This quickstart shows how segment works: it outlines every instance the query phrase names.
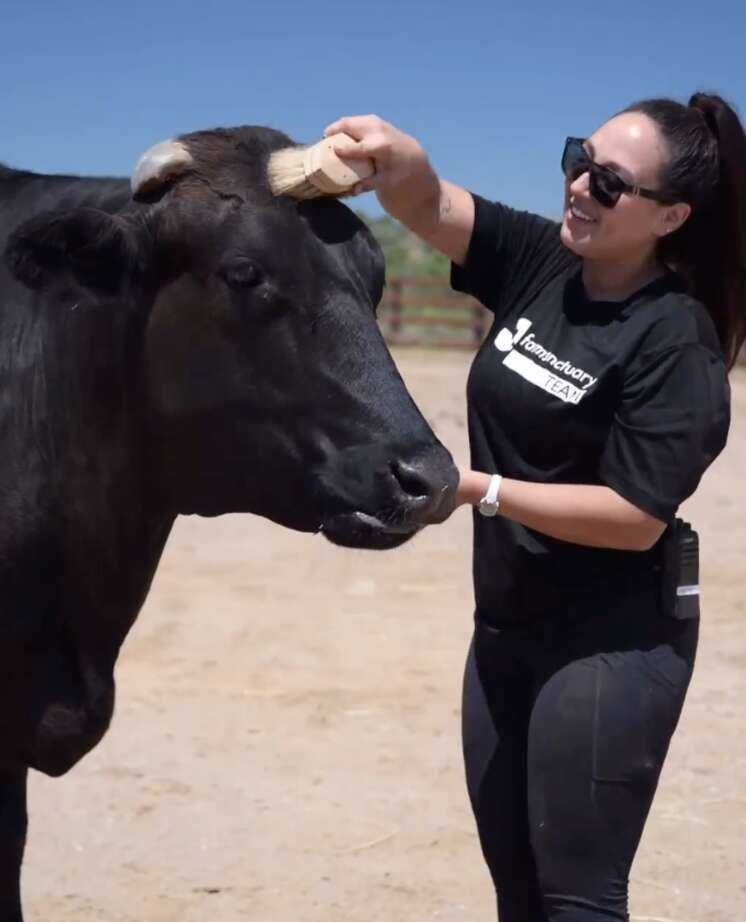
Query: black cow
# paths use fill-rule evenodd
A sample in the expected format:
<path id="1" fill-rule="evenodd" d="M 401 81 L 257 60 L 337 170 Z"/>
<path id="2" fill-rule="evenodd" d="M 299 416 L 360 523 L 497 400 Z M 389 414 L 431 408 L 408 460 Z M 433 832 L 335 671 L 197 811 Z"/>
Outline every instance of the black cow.
<path id="1" fill-rule="evenodd" d="M 452 510 L 456 475 L 452 462 L 408 396 L 378 330 L 374 314 L 383 286 L 383 256 L 369 232 L 350 210 L 334 199 L 301 203 L 272 196 L 265 176 L 268 156 L 291 140 L 268 128 L 243 127 L 191 134 L 152 149 L 136 170 L 134 202 L 127 181 L 38 175 L 0 167 L 0 413 L 0 921 L 21 921 L 19 878 L 26 828 L 26 776 L 29 766 L 53 776 L 64 773 L 98 742 L 108 727 L 114 704 L 113 670 L 118 651 L 146 595 L 175 516 L 250 511 L 297 530 L 321 532 L 339 545 L 392 548 Z"/>

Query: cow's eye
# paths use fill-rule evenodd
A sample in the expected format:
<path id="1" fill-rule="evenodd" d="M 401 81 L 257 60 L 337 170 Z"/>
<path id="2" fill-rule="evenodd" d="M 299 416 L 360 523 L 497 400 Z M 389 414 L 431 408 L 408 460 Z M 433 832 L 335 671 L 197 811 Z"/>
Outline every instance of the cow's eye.
<path id="1" fill-rule="evenodd" d="M 232 262 L 222 267 L 221 274 L 228 285 L 235 288 L 248 288 L 257 286 L 263 280 L 263 273 L 257 264 L 247 259 Z"/>

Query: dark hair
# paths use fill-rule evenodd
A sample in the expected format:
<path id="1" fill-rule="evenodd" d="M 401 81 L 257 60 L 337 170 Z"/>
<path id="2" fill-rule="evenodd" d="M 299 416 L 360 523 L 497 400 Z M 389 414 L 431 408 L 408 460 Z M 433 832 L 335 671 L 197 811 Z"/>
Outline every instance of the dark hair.
<path id="1" fill-rule="evenodd" d="M 692 213 L 680 229 L 660 241 L 659 252 L 661 260 L 675 269 L 685 278 L 691 294 L 703 303 L 713 319 L 729 370 L 733 366 L 746 336 L 746 134 L 737 114 L 719 95 L 700 93 L 693 94 L 687 106 L 670 99 L 653 99 L 637 102 L 623 111 L 643 113 L 655 121 L 671 153 L 660 180 L 661 189 L 692 207 Z"/>

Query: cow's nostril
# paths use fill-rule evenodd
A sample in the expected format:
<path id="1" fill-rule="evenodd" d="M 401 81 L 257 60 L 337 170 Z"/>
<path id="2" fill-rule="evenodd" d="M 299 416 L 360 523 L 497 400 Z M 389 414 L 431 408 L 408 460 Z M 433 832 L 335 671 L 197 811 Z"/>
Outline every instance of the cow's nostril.
<path id="1" fill-rule="evenodd" d="M 404 492 L 410 497 L 415 498 L 428 497 L 433 494 L 434 488 L 424 473 L 414 465 L 409 463 L 397 460 L 392 463 L 392 471 L 398 483 Z"/>
<path id="2" fill-rule="evenodd" d="M 458 479 L 458 473 L 450 456 L 443 448 L 429 452 L 412 461 L 394 460 L 390 466 L 392 475 L 401 491 L 402 510 L 407 519 L 420 525 L 443 522 L 453 510 Z"/>

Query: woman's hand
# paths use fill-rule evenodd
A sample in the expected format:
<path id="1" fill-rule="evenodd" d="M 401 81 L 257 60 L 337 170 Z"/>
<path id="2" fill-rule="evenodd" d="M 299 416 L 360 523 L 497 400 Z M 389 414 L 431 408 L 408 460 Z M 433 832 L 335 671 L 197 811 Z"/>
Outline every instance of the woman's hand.
<path id="1" fill-rule="evenodd" d="M 467 504 L 474 506 L 478 505 L 481 499 L 486 493 L 491 479 L 490 475 L 465 468 L 459 468 L 459 482 L 456 494 L 456 507 Z"/>
<path id="2" fill-rule="evenodd" d="M 325 128 L 326 137 L 343 132 L 357 141 L 356 147 L 340 149 L 345 158 L 373 159 L 376 174 L 356 185 L 353 192 L 358 193 L 373 190 L 385 210 L 404 224 L 427 243 L 461 266 L 465 261 L 474 225 L 474 200 L 468 191 L 439 177 L 434 170 L 422 145 L 414 138 L 375 115 L 343 117 Z"/>
<path id="3" fill-rule="evenodd" d="M 324 133 L 327 137 L 343 132 L 358 142 L 356 148 L 339 150 L 347 159 L 373 159 L 376 170 L 375 175 L 357 184 L 352 192 L 357 193 L 374 190 L 384 208 L 395 217 L 405 220 L 408 213 L 416 211 L 425 201 L 439 198 L 440 190 L 438 178 L 431 166 L 426 152 L 416 139 L 375 115 L 344 117 L 327 126 Z"/>

